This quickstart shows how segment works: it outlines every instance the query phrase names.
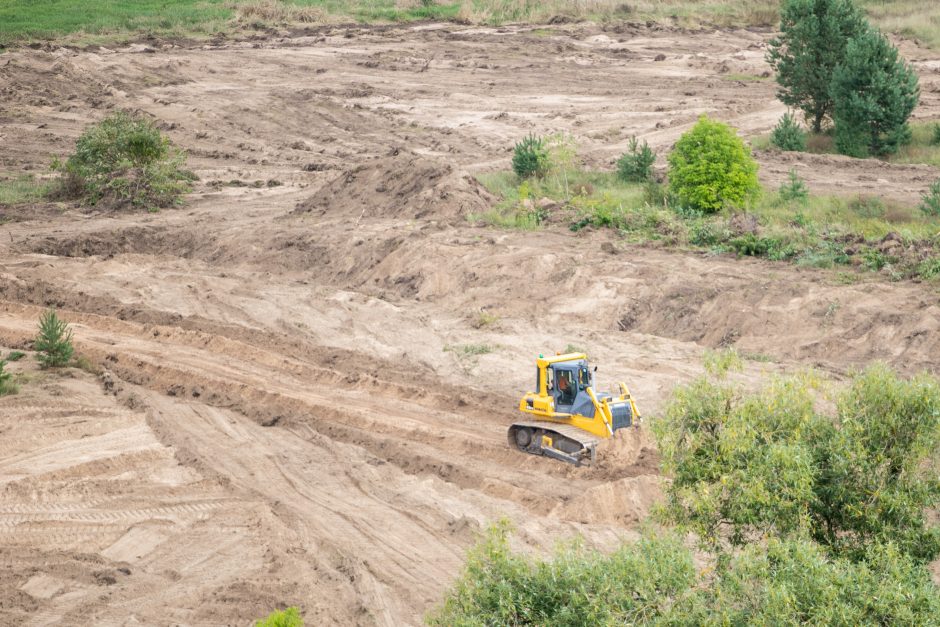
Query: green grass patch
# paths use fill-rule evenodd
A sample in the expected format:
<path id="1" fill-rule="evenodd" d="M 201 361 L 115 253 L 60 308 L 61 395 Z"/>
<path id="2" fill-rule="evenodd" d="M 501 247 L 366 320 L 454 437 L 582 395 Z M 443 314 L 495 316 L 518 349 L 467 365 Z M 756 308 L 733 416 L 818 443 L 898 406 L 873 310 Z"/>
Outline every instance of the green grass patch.
<path id="1" fill-rule="evenodd" d="M 0 179 L 0 205 L 16 205 L 31 202 L 35 202 L 41 200 L 50 190 L 51 186 L 49 183 L 37 180 L 31 176 L 20 176 L 14 179 Z"/>
<path id="2" fill-rule="evenodd" d="M 713 215 L 695 214 L 676 205 L 668 191 L 655 183 L 624 183 L 614 173 L 571 170 L 563 177 L 556 175 L 520 182 L 512 172 L 492 173 L 479 178 L 488 189 L 502 198 L 490 212 L 472 217 L 473 221 L 503 228 L 536 229 L 547 223 L 568 225 L 572 232 L 591 227 L 616 229 L 627 241 L 687 249 L 789 262 L 808 267 L 838 269 L 843 277 L 865 272 L 878 272 L 891 279 L 918 278 L 940 280 L 940 231 L 940 216 L 931 216 L 913 207 L 867 196 L 847 197 L 810 195 L 794 199 L 766 189 L 759 200 L 745 210 L 725 210 Z"/>
<path id="3" fill-rule="evenodd" d="M 652 20 L 687 27 L 727 27 L 776 26 L 779 19 L 779 2 L 775 0 L 641 0 L 626 3 L 621 0 L 592 0 L 588 2 L 572 2 L 568 0 L 442 0 L 425 2 L 421 0 L 135 0 L 131 2 L 114 2 L 110 0 L 6 0 L 0 4 L 0 46 L 23 41 L 67 38 L 74 43 L 87 44 L 129 39 L 144 33 L 170 37 L 207 37 L 217 33 L 282 24 L 320 22 L 404 22 L 416 20 L 452 20 L 495 25 L 513 22 L 544 23 L 558 16 L 604 22 L 623 20 L 639 21 Z M 916 39 L 928 46 L 940 48 L 940 6 L 920 0 L 860 0 L 870 16 L 881 29 Z M 549 36 L 553 31 L 547 29 L 531 31 L 533 36 Z M 728 80 L 764 80 L 760 77 L 742 75 Z"/>

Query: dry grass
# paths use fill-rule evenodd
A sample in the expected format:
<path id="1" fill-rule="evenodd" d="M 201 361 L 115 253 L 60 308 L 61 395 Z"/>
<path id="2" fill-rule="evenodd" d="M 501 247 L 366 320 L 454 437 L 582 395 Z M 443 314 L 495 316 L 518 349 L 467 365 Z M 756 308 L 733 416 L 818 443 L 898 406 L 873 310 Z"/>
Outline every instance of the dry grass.
<path id="1" fill-rule="evenodd" d="M 302 6 L 285 2 L 281 0 L 250 0 L 246 2 L 239 2 L 233 6 L 236 14 L 236 19 L 240 22 L 261 22 L 269 24 L 316 23 L 325 21 L 327 14 L 322 8 L 315 6 Z"/>

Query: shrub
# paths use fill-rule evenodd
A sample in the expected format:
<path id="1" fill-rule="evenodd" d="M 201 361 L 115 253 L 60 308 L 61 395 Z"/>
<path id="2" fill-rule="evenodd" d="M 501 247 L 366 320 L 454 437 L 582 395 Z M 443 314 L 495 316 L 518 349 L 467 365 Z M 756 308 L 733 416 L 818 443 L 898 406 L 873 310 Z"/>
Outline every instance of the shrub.
<path id="1" fill-rule="evenodd" d="M 5 368 L 7 364 L 7 360 L 0 360 L 0 396 L 3 396 L 17 393 L 18 389 L 12 378 L 12 373 L 6 371 Z"/>
<path id="2" fill-rule="evenodd" d="M 280 611 L 275 611 L 265 618 L 255 622 L 255 627 L 303 627 L 304 623 L 297 607 L 291 607 Z"/>
<path id="3" fill-rule="evenodd" d="M 72 333 L 67 324 L 57 316 L 55 310 L 50 309 L 40 317 L 38 335 L 34 343 L 34 348 L 38 353 L 37 358 L 42 368 L 48 368 L 61 367 L 67 365 L 73 354 Z"/>
<path id="4" fill-rule="evenodd" d="M 918 78 L 913 69 L 899 56 L 898 51 L 883 34 L 870 28 L 849 42 L 844 60 L 837 66 L 833 75 L 831 89 L 835 127 L 835 146 L 840 153 L 855 157 L 892 154 L 911 140 L 911 131 L 907 121 L 919 100 Z"/>
<path id="5" fill-rule="evenodd" d="M 830 557 L 822 546 L 806 539 L 772 539 L 754 543 L 698 573 L 691 553 L 674 534 L 645 532 L 638 542 L 621 546 L 609 556 L 585 549 L 579 542 L 560 546 L 550 560 L 529 559 L 509 549 L 505 524 L 492 529 L 470 553 L 466 568 L 440 606 L 426 618 L 431 626 L 510 625 L 582 626 L 594 625 L 933 625 L 940 608 L 940 595 L 927 570 L 890 544 L 873 546 L 862 562 Z"/>
<path id="6" fill-rule="evenodd" d="M 748 149 L 730 126 L 710 119 L 703 115 L 691 130 L 682 135 L 668 158 L 670 186 L 681 203 L 691 209 L 709 213 L 716 212 L 727 205 L 740 205 L 756 197 L 760 189 L 757 177 L 757 166 Z"/>
<path id="7" fill-rule="evenodd" d="M 855 375 L 849 387 L 838 397 L 835 418 L 816 411 L 813 391 L 817 383 L 811 375 L 775 380 L 758 394 L 748 395 L 731 386 L 702 379 L 678 390 L 663 418 L 653 424 L 666 472 L 673 479 L 667 488 L 667 513 L 672 519 L 693 529 L 711 546 L 747 544 L 754 536 L 808 536 L 836 555 L 860 561 L 873 546 L 890 543 L 917 562 L 927 563 L 940 553 L 940 526 L 931 523 L 926 513 L 940 502 L 940 482 L 936 481 L 936 451 L 940 443 L 940 382 L 926 374 L 904 381 L 884 366 L 875 365 Z"/>
<path id="8" fill-rule="evenodd" d="M 14 350 L 10 352 L 5 361 L 14 362 L 19 360 L 23 358 L 26 354 L 21 351 Z"/>
<path id="9" fill-rule="evenodd" d="M 920 210 L 925 214 L 932 217 L 940 217 L 940 178 L 931 184 L 928 190 L 922 197 L 922 201 L 920 205 Z"/>
<path id="10" fill-rule="evenodd" d="M 524 179 L 534 176 L 541 177 L 550 169 L 550 162 L 547 149 L 543 138 L 529 135 L 514 146 L 514 154 L 512 160 L 512 167 L 517 176 Z"/>
<path id="11" fill-rule="evenodd" d="M 770 138 L 770 143 L 781 150 L 788 151 L 806 151 L 806 134 L 788 111 L 780 120 L 772 131 Z"/>
<path id="12" fill-rule="evenodd" d="M 511 551 L 508 542 L 509 526 L 505 522 L 494 526 L 469 554 L 465 570 L 439 609 L 428 616 L 429 625 L 601 625 L 632 624 L 660 616 L 669 598 L 689 589 L 695 580 L 696 572 L 690 553 L 677 538 L 648 536 L 633 545 L 625 545 L 609 556 L 586 550 L 577 543 L 559 547 L 552 560 L 531 560 Z"/>
<path id="13" fill-rule="evenodd" d="M 868 27 L 864 17 L 851 0 L 785 0 L 781 7 L 780 36 L 770 41 L 767 59 L 776 72 L 776 79 L 779 85 L 778 96 L 783 103 L 803 111 L 815 132 L 821 132 L 823 123 L 833 110 L 833 100 L 830 94 L 831 79 L 836 66 L 843 61 L 848 41 L 862 32 Z"/>
<path id="14" fill-rule="evenodd" d="M 628 152 L 624 153 L 617 162 L 617 172 L 620 179 L 626 182 L 643 182 L 649 180 L 652 174 L 652 166 L 655 162 L 655 154 L 649 146 L 645 139 L 641 146 L 635 136 L 630 141 Z"/>
<path id="15" fill-rule="evenodd" d="M 788 180 L 782 184 L 778 191 L 780 200 L 786 203 L 798 203 L 802 205 L 806 205 L 809 198 L 809 192 L 804 182 L 798 175 L 794 169 L 791 169 L 788 174 Z"/>
<path id="16" fill-rule="evenodd" d="M 66 175 L 61 190 L 65 195 L 78 198 L 92 205 L 105 201 L 115 206 L 128 205 L 150 208 L 170 206 L 178 202 L 182 194 L 190 189 L 189 183 L 196 178 L 191 172 L 184 170 L 185 154 L 171 144 L 150 121 L 125 112 L 118 112 L 87 128 L 77 141 L 75 152 L 64 164 L 57 162 L 52 165 Z"/>

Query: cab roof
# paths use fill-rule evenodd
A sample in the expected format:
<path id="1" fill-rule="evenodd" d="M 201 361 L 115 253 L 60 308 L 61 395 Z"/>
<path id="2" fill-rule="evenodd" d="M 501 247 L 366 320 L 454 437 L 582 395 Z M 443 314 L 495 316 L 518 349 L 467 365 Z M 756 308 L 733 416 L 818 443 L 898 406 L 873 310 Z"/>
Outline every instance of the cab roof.
<path id="1" fill-rule="evenodd" d="M 537 362 L 540 367 L 564 362 L 575 361 L 587 361 L 587 355 L 583 353 L 565 353 L 565 354 L 545 356 L 540 355 Z"/>

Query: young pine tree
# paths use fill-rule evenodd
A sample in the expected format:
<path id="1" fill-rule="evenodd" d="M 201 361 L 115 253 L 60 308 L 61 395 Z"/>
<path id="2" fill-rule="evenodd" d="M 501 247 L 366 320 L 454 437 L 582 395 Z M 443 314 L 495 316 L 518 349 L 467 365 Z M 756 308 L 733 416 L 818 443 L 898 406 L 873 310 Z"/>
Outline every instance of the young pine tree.
<path id="1" fill-rule="evenodd" d="M 38 335 L 34 343 L 34 348 L 38 353 L 37 358 L 42 368 L 52 368 L 65 366 L 72 357 L 74 350 L 72 343 L 72 333 L 66 322 L 57 317 L 55 310 L 50 309 L 40 317 Z"/>
<path id="2" fill-rule="evenodd" d="M 777 73 L 778 97 L 784 104 L 802 110 L 815 132 L 820 132 L 824 121 L 831 115 L 833 108 L 830 87 L 833 71 L 844 58 L 848 41 L 867 29 L 867 23 L 861 11 L 849 0 L 784 0 L 781 9 L 780 36 L 770 41 L 767 60 Z"/>
<path id="3" fill-rule="evenodd" d="M 835 142 L 837 150 L 843 154 L 856 157 L 892 154 L 912 138 L 907 121 L 919 100 L 918 76 L 883 34 L 873 28 L 849 42 L 843 62 L 838 65 L 834 73 L 830 90 L 834 102 Z"/>

